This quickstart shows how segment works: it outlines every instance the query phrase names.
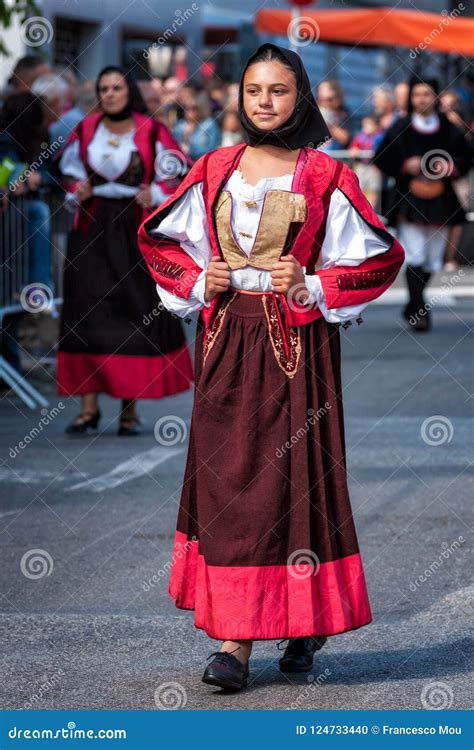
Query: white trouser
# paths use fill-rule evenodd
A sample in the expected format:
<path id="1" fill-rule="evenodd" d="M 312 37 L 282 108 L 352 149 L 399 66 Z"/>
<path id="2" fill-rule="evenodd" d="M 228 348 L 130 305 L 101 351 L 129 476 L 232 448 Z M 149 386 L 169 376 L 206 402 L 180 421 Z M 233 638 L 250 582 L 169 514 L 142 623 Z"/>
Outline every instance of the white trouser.
<path id="1" fill-rule="evenodd" d="M 449 229 L 449 227 L 432 225 L 424 225 L 407 222 L 400 222 L 397 228 L 397 237 L 405 252 L 405 258 L 406 264 L 416 266 L 422 266 L 422 270 L 431 273 L 439 271 L 442 267 Z"/>

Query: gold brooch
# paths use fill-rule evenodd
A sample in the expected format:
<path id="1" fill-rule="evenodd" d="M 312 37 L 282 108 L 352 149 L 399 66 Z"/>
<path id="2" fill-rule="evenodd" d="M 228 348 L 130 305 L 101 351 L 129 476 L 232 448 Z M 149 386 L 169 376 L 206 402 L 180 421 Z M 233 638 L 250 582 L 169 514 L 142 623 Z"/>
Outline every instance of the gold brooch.
<path id="1" fill-rule="evenodd" d="M 253 235 L 244 231 L 240 231 L 239 234 L 248 238 L 252 238 L 253 236 Z"/>
<path id="2" fill-rule="evenodd" d="M 249 201 L 244 201 L 245 206 L 248 208 L 257 208 L 257 201 L 253 200 L 247 200 Z"/>

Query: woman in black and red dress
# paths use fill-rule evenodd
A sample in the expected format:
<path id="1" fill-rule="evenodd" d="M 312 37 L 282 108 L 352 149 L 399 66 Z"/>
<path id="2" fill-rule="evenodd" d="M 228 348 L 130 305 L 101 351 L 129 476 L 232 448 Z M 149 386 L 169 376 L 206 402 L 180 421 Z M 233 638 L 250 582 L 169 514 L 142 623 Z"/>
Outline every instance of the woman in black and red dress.
<path id="1" fill-rule="evenodd" d="M 267 43 L 249 59 L 241 80 L 239 102 L 246 143 L 219 149 L 199 159 L 174 194 L 140 226 L 139 244 L 166 306 L 181 316 L 199 309 L 195 373 L 196 386 L 188 455 L 175 538 L 169 592 L 178 608 L 194 610 L 194 625 L 224 643 L 204 672 L 203 682 L 235 689 L 245 686 L 249 675 L 248 663 L 254 639 L 289 639 L 279 666 L 283 672 L 311 670 L 314 654 L 329 636 L 367 626 L 372 617 L 347 485 L 341 376 L 340 325 L 346 325 L 393 283 L 405 257 L 402 247 L 386 230 L 362 192 L 353 171 L 315 148 L 329 135 L 313 97 L 307 74 L 297 54 Z"/>
<path id="2" fill-rule="evenodd" d="M 59 394 L 82 396 L 82 411 L 67 429 L 68 433 L 82 433 L 97 427 L 100 417 L 97 396 L 102 392 L 122 400 L 119 435 L 132 435 L 138 432 L 135 404 L 138 399 L 158 399 L 188 389 L 192 381 L 192 365 L 181 321 L 171 315 L 161 304 L 137 244 L 137 229 L 151 208 L 163 202 L 173 191 L 189 168 L 188 161 L 165 126 L 145 115 L 146 108 L 135 84 L 118 68 L 108 67 L 101 72 L 97 80 L 97 94 L 101 112 L 87 116 L 75 129 L 62 153 L 59 164 L 70 198 L 79 204 L 69 242 L 64 271 L 63 305 L 57 360 L 57 377 Z"/>

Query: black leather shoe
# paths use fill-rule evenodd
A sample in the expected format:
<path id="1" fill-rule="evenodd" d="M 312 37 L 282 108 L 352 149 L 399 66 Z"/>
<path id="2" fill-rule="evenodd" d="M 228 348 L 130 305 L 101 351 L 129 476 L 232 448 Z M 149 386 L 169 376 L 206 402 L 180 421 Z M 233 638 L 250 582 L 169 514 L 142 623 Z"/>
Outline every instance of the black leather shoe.
<path id="1" fill-rule="evenodd" d="M 316 651 L 320 650 L 327 640 L 327 636 L 313 636 L 300 638 L 290 639 L 283 656 L 280 658 L 279 663 L 280 670 L 284 672 L 303 672 L 310 671 L 313 666 L 313 658 Z"/>
<path id="2" fill-rule="evenodd" d="M 122 417 L 119 422 L 119 426 L 117 434 L 120 436 L 135 436 L 141 433 L 137 425 L 141 423 L 138 417 L 134 417 L 128 418 Z"/>
<path id="3" fill-rule="evenodd" d="M 431 319 L 429 314 L 427 310 L 425 310 L 423 315 L 418 317 L 415 321 L 411 327 L 414 331 L 423 332 L 427 332 L 431 330 Z"/>
<path id="4" fill-rule="evenodd" d="M 89 429 L 97 429 L 101 415 L 100 411 L 92 412 L 84 411 L 76 417 L 76 419 L 66 427 L 65 432 L 68 434 L 82 434 L 87 433 Z"/>
<path id="5" fill-rule="evenodd" d="M 213 660 L 206 668 L 202 677 L 202 681 L 208 684 L 228 689 L 233 689 L 237 690 L 246 686 L 249 673 L 248 661 L 245 665 L 238 659 L 229 652 L 213 652 L 208 658 L 215 656 Z"/>

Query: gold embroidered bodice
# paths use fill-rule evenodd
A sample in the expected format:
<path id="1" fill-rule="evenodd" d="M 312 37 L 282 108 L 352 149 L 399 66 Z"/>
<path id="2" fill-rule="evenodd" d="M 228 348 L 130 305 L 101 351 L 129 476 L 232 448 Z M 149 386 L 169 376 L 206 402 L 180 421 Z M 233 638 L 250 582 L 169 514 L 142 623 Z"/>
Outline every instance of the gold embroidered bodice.
<path id="1" fill-rule="evenodd" d="M 232 209 L 232 194 L 225 190 L 221 192 L 218 198 L 215 210 L 215 216 L 218 240 L 224 258 L 232 270 L 239 269 L 249 265 L 258 269 L 271 270 L 282 254 L 289 234 L 291 224 L 304 222 L 307 215 L 307 205 L 304 195 L 285 190 L 269 189 L 265 195 L 259 225 L 249 257 L 236 241 L 231 223 Z"/>

